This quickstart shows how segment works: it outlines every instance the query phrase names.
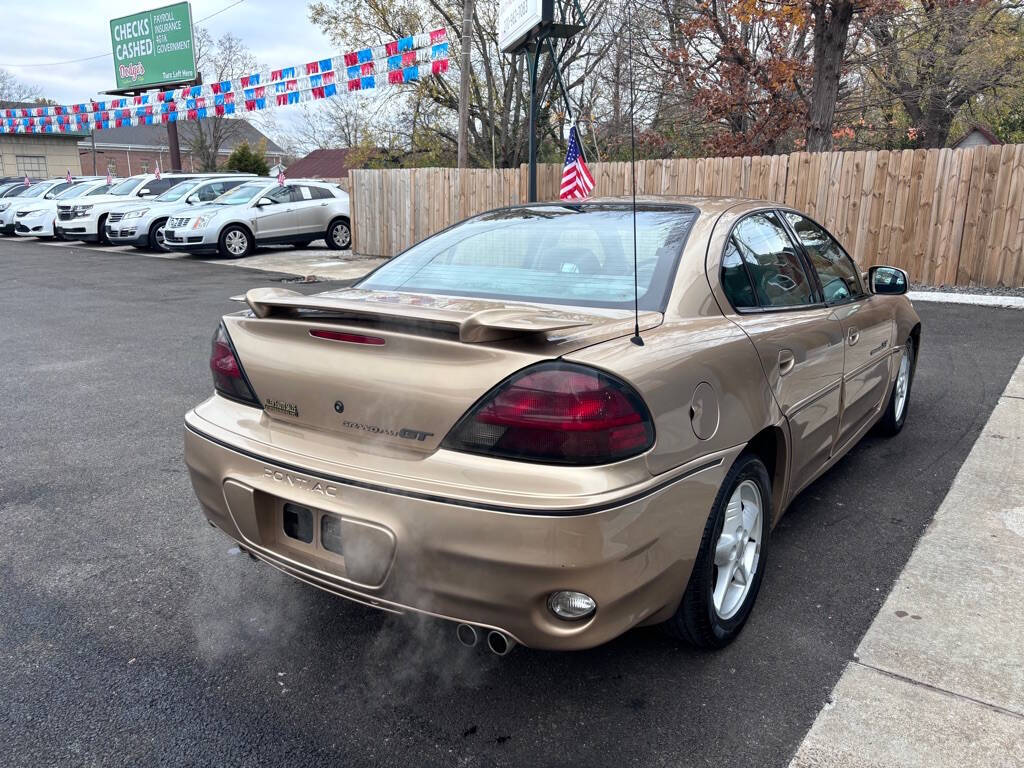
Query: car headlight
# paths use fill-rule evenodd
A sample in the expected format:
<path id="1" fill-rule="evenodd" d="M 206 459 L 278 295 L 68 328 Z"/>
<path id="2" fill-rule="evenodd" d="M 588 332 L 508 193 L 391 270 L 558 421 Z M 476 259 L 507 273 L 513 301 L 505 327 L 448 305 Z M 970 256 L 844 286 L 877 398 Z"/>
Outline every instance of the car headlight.
<path id="1" fill-rule="evenodd" d="M 140 218 L 150 210 L 147 208 L 138 209 L 130 211 L 124 215 L 123 219 L 131 219 Z"/>
<path id="2" fill-rule="evenodd" d="M 8 202 L 6 203 L 0 202 L 0 212 L 4 212 L 5 211 L 9 208 L 11 204 Z"/>
<path id="3" fill-rule="evenodd" d="M 18 215 L 22 217 L 32 216 L 40 212 L 41 209 L 32 209 L 30 210 L 26 210 L 18 212 Z"/>
<path id="4" fill-rule="evenodd" d="M 193 220 L 192 227 L 193 230 L 205 228 L 210 221 L 212 220 L 213 216 L 199 216 Z"/>

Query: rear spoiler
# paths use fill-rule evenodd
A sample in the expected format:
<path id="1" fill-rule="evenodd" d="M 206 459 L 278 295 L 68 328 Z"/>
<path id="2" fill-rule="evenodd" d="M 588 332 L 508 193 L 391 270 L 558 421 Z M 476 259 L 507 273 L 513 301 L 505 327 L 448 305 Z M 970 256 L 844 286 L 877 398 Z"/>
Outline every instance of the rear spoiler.
<path id="1" fill-rule="evenodd" d="M 259 288 L 249 290 L 245 295 L 231 298 L 245 301 L 258 318 L 294 316 L 302 310 L 318 311 L 354 318 L 392 321 L 397 324 L 413 324 L 426 325 L 441 331 L 456 333 L 461 342 L 472 343 L 502 340 L 518 336 L 586 326 L 592 323 L 576 316 L 564 315 L 537 307 L 521 306 L 502 307 L 473 311 L 394 303 L 324 295 L 305 295 L 292 290 L 277 288 Z"/>

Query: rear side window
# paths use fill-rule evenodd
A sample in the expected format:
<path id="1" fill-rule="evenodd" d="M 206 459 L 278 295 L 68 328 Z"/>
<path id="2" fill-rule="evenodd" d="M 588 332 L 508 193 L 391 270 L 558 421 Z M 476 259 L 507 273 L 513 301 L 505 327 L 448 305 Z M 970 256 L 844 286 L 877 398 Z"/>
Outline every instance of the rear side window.
<path id="1" fill-rule="evenodd" d="M 320 187 L 309 187 L 310 190 L 314 199 L 330 199 L 334 197 L 327 189 Z"/>
<path id="2" fill-rule="evenodd" d="M 863 292 L 860 276 L 855 264 L 838 243 L 827 231 L 812 221 L 794 212 L 786 212 L 785 216 L 805 249 L 819 277 L 824 293 L 825 301 L 830 304 L 841 303 L 861 296 Z"/>
<path id="3" fill-rule="evenodd" d="M 817 303 L 817 297 L 795 246 L 775 212 L 764 212 L 747 216 L 736 226 L 730 239 L 729 247 L 736 250 L 731 256 L 728 247 L 723 259 L 723 284 L 726 284 L 725 266 L 739 261 L 746 269 L 749 283 L 758 305 L 768 308 L 800 307 Z M 742 290 L 742 283 L 735 274 L 730 276 L 729 284 L 736 288 L 738 301 L 749 301 L 749 296 Z M 754 306 L 749 303 L 734 306 Z"/>

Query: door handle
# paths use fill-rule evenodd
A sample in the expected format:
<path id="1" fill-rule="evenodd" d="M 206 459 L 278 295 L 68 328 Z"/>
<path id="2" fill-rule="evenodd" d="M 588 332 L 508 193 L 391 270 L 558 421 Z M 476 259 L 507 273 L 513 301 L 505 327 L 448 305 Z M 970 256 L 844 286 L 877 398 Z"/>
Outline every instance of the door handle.
<path id="1" fill-rule="evenodd" d="M 851 326 L 848 331 L 848 341 L 850 346 L 856 345 L 859 340 L 860 336 L 859 330 L 855 326 Z"/>
<path id="2" fill-rule="evenodd" d="M 784 376 L 791 372 L 795 366 L 795 358 L 793 352 L 787 349 L 784 349 L 779 352 L 779 368 L 780 376 Z"/>
<path id="3" fill-rule="evenodd" d="M 327 202 L 322 202 L 320 205 L 320 207 L 326 207 L 330 204 Z"/>

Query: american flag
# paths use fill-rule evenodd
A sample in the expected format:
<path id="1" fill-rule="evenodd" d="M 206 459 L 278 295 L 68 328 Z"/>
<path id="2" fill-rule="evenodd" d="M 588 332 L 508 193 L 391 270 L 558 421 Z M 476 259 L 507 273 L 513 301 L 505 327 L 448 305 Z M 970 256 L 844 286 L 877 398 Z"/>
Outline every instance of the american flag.
<path id="1" fill-rule="evenodd" d="M 105 183 L 107 186 L 111 186 L 113 182 L 112 176 L 109 170 L 106 176 Z"/>
<path id="2" fill-rule="evenodd" d="M 158 161 L 155 165 L 155 177 L 157 180 L 161 179 L 161 173 Z"/>
<path id="3" fill-rule="evenodd" d="M 23 182 L 25 187 L 29 187 L 31 184 L 30 180 L 28 175 L 26 175 Z"/>
<path id="4" fill-rule="evenodd" d="M 573 125 L 570 129 L 570 137 L 560 189 L 560 200 L 581 200 L 588 197 L 596 184 L 583 158 L 578 140 L 577 128 Z"/>
<path id="5" fill-rule="evenodd" d="M 65 179 L 68 184 L 72 183 L 72 177 L 70 173 L 70 170 L 68 168 Z"/>
<path id="6" fill-rule="evenodd" d="M 277 176 L 277 181 L 280 186 L 284 185 L 286 179 L 283 171 L 279 171 L 278 175 Z"/>

